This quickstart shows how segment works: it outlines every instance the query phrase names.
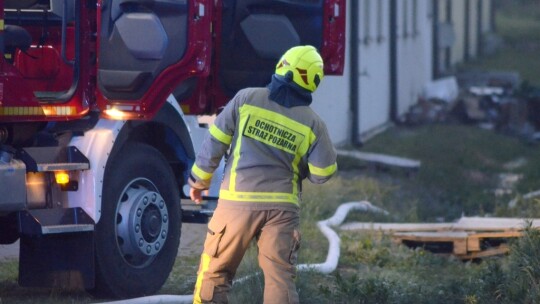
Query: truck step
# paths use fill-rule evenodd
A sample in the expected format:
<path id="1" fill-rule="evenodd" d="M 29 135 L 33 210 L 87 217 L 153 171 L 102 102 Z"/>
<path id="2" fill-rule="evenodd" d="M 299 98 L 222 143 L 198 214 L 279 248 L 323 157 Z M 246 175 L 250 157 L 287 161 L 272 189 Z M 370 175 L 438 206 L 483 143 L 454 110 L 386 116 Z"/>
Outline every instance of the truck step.
<path id="1" fill-rule="evenodd" d="M 77 208 L 38 209 L 21 211 L 19 215 L 21 234 L 28 236 L 38 236 L 55 234 L 88 232 L 94 230 L 95 224 L 93 220 L 85 213 L 83 209 L 77 207 Z"/>
<path id="2" fill-rule="evenodd" d="M 17 157 L 25 163 L 27 172 L 46 172 L 63 170 L 67 171 L 82 170 L 89 169 L 90 166 L 89 161 L 77 148 L 72 146 L 64 147 L 31 147 L 23 149 L 17 152 Z"/>
<path id="3" fill-rule="evenodd" d="M 186 223 L 203 224 L 207 224 L 212 216 L 217 206 L 218 197 L 203 197 L 205 203 L 200 205 L 196 205 L 189 201 L 182 202 L 183 209 L 182 210 L 182 222 Z"/>
<path id="4" fill-rule="evenodd" d="M 42 234 L 54 234 L 61 233 L 78 232 L 93 231 L 94 229 L 94 225 L 92 224 L 67 224 L 65 225 L 58 225 L 42 226 Z"/>
<path id="5" fill-rule="evenodd" d="M 207 224 L 209 220 L 209 217 L 211 217 L 213 213 L 213 211 L 207 210 L 185 210 L 185 208 L 182 212 L 182 223 L 186 223 Z"/>

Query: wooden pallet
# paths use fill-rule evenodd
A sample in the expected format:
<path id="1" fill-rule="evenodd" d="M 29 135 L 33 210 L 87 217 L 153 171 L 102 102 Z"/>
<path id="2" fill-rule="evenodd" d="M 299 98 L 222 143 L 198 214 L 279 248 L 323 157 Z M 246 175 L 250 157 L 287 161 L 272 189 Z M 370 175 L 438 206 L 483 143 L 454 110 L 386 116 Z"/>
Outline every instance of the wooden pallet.
<path id="1" fill-rule="evenodd" d="M 394 241 L 412 248 L 423 248 L 438 254 L 451 254 L 461 259 L 466 260 L 504 254 L 509 251 L 508 241 L 513 238 L 520 237 L 525 226 L 526 219 L 500 218 L 464 217 L 454 223 L 421 223 L 417 224 L 401 223 L 350 223 L 340 226 L 341 230 L 374 230 L 390 234 Z M 531 226 L 540 229 L 540 220 L 531 220 Z"/>
<path id="2" fill-rule="evenodd" d="M 465 260 L 503 254 L 507 253 L 509 249 L 508 244 L 508 240 L 523 235 L 518 231 L 510 231 L 481 233 L 458 231 L 450 232 L 415 232 L 393 233 L 392 237 L 394 241 L 405 245 L 412 248 L 420 247 L 438 254 L 451 254 L 461 259 Z"/>

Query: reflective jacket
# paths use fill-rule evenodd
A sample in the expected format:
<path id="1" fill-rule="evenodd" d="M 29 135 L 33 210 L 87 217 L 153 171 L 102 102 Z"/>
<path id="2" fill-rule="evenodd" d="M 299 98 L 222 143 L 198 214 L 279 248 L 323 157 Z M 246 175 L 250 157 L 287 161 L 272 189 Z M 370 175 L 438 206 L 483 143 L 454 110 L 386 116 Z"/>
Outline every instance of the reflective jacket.
<path id="1" fill-rule="evenodd" d="M 223 156 L 229 151 L 219 195 L 220 202 L 279 203 L 299 204 L 301 191 L 301 182 L 305 177 L 314 183 L 324 183 L 337 171 L 335 150 L 330 140 L 325 124 L 317 114 L 308 106 L 285 107 L 269 99 L 269 90 L 265 88 L 248 88 L 238 92 L 217 117 L 203 143 L 191 172 L 190 183 L 193 188 L 207 189 L 214 172 Z"/>

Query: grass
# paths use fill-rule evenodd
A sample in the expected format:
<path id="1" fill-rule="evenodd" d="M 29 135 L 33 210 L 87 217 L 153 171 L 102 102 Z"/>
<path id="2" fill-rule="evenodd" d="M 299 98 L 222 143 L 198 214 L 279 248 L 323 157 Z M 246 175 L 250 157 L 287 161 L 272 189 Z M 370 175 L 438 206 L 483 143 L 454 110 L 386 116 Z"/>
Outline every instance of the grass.
<path id="1" fill-rule="evenodd" d="M 411 175 L 396 169 L 372 170 L 367 165 L 351 159 L 339 158 L 340 176 L 322 186 L 306 184 L 302 214 L 303 247 L 300 252 L 299 263 L 320 263 L 326 259 L 326 243 L 313 223 L 331 216 L 338 205 L 344 202 L 366 200 L 389 211 L 389 215 L 363 213 L 351 214 L 347 221 L 422 221 L 433 219 L 432 210 L 438 211 L 447 220 L 452 220 L 465 209 L 471 215 L 495 214 L 509 217 L 512 212 L 506 203 L 524 187 L 540 188 L 540 179 L 528 173 L 540 170 L 540 160 L 537 152 L 538 148 L 512 137 L 483 130 L 473 126 L 443 124 L 409 128 L 395 128 L 374 139 L 363 147 L 365 151 L 397 154 L 421 160 L 423 165 L 418 173 Z M 539 231 L 530 229 L 523 238 L 512 244 L 510 256 L 485 259 L 481 263 L 463 262 L 454 258 L 438 256 L 421 249 L 412 250 L 392 243 L 388 237 L 374 232 L 341 232 L 341 254 L 338 269 L 329 275 L 305 272 L 299 274 L 297 285 L 302 303 L 433 303 L 434 299 L 439 303 L 537 303 L 540 299 L 540 261 L 537 253 L 540 246 Z M 511 194 L 501 197 L 495 195 L 498 174 L 506 171 L 510 162 L 524 158 L 526 165 L 510 169 L 514 173 L 524 175 Z M 232 294 L 233 303 L 243 303 L 247 298 L 259 303 L 262 298 L 263 279 L 259 277 L 252 281 L 236 286 Z M 520 213 L 539 216 L 537 200 L 519 202 Z M 251 271 L 257 270 L 254 254 L 248 263 Z M 464 192 L 475 196 L 477 200 L 470 200 Z"/>
<path id="2" fill-rule="evenodd" d="M 417 218 L 422 221 L 432 221 L 439 218 L 449 221 L 455 219 L 463 215 L 483 215 L 496 213 L 499 206 L 508 202 L 516 193 L 500 196 L 496 195 L 496 189 L 501 188 L 499 174 L 510 173 L 523 176 L 518 185 L 518 190 L 524 193 L 540 188 L 537 170 L 540 158 L 535 147 L 517 138 L 503 135 L 466 125 L 428 125 L 415 128 L 394 128 L 366 145 L 363 150 L 396 155 L 422 160 L 422 167 L 412 185 L 410 181 L 406 180 L 400 183 L 412 188 L 416 185 L 423 187 L 420 193 L 413 193 L 418 200 L 419 208 Z M 520 159 L 524 161 L 524 165 L 516 168 L 508 169 L 509 164 Z"/>
<path id="3" fill-rule="evenodd" d="M 451 221 L 465 213 L 469 215 L 511 215 L 511 209 L 506 205 L 521 189 L 540 189 L 540 179 L 530 172 L 540 171 L 540 159 L 537 152 L 538 148 L 516 138 L 484 130 L 470 125 L 440 124 L 409 128 L 393 128 L 369 142 L 363 147 L 363 151 L 393 154 L 422 160 L 421 170 L 414 174 L 391 168 L 376 171 L 363 163 L 347 158 L 339 158 L 340 176 L 321 186 L 306 183 L 302 213 L 303 246 L 300 252 L 299 263 L 319 263 L 325 261 L 327 244 L 313 223 L 331 216 L 340 203 L 367 200 L 388 211 L 389 215 L 362 213 L 354 213 L 348 216 L 347 221 L 408 222 L 442 220 Z M 420 249 L 414 250 L 393 244 L 387 236 L 372 232 L 341 232 L 341 254 L 338 269 L 331 274 L 300 273 L 297 283 L 302 303 L 433 303 L 434 298 L 439 303 L 513 303 L 517 299 L 526 299 L 526 293 L 512 288 L 516 275 L 523 279 L 522 284 L 537 285 L 508 261 L 515 260 L 514 264 L 533 259 L 530 265 L 534 265 L 536 252 L 521 245 L 512 248 L 511 256 L 488 259 L 480 263 L 466 263 L 453 258 L 437 256 Z M 262 277 L 255 281 L 236 287 L 231 297 L 239 303 L 246 299 L 262 299 Z M 498 175 L 509 171 L 523 176 L 511 194 L 497 196 L 494 191 L 498 186 Z M 520 213 L 539 216 L 537 203 L 532 200 L 519 202 Z M 515 159 L 525 160 L 526 165 L 508 168 Z M 256 269 L 256 259 L 249 262 L 252 270 Z M 529 246 L 540 245 L 534 238 Z"/>

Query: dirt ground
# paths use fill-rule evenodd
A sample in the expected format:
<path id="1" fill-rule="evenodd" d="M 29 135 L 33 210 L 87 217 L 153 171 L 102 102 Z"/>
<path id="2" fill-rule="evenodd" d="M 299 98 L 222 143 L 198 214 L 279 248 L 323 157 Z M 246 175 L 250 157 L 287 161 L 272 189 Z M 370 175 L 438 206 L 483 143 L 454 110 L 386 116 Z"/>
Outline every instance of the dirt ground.
<path id="1" fill-rule="evenodd" d="M 181 238 L 178 256 L 187 256 L 198 255 L 202 252 L 207 230 L 207 224 L 189 224 L 185 223 L 183 225 Z"/>
<path id="2" fill-rule="evenodd" d="M 188 256 L 199 255 L 202 251 L 202 249 L 207 230 L 205 224 L 192 224 L 184 223 L 182 226 L 182 232 L 178 256 Z M 0 261 L 10 259 L 17 259 L 19 252 L 19 243 L 18 241 L 13 244 L 7 245 L 0 245 Z"/>

